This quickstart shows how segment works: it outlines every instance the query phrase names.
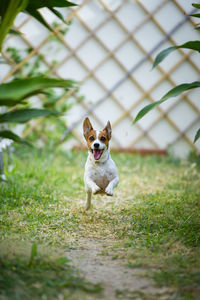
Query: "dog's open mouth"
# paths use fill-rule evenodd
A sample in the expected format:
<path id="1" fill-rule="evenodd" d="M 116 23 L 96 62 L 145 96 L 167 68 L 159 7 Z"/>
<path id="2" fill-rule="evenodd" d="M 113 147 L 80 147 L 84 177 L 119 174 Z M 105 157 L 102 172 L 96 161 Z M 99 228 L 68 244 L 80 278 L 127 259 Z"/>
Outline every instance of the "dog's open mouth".
<path id="1" fill-rule="evenodd" d="M 103 150 L 97 149 L 93 149 L 92 152 L 95 160 L 99 160 L 103 152 Z"/>

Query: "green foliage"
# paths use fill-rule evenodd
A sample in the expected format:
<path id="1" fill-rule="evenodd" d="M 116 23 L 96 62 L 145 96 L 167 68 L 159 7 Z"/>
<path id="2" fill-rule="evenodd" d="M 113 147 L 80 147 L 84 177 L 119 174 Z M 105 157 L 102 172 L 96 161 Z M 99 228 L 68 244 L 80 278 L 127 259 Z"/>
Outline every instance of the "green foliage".
<path id="1" fill-rule="evenodd" d="M 24 10 L 27 5 L 28 1 L 29 0 L 1 0 L 0 5 L 0 51 L 1 53 L 2 44 L 6 36 L 9 32 L 10 28 L 11 28 L 16 17 L 18 13 Z"/>
<path id="2" fill-rule="evenodd" d="M 192 14 L 189 16 L 200 18 L 200 14 L 199 13 L 197 14 Z"/>
<path id="3" fill-rule="evenodd" d="M 195 143 L 200 137 L 200 130 L 199 128 L 195 136 L 194 141 Z"/>
<path id="4" fill-rule="evenodd" d="M 30 128 L 29 124 L 26 124 L 24 131 L 29 130 L 29 139 L 34 145 L 38 140 L 42 146 L 42 142 L 45 138 L 45 143 L 55 144 L 60 137 L 66 129 L 65 119 L 61 118 L 50 118 L 52 119 L 45 118 L 34 130 L 30 130 Z M 64 88 L 58 92 L 52 88 L 48 88 L 42 91 L 42 96 L 39 100 L 42 108 L 47 109 L 55 110 L 60 113 L 64 114 L 74 105 L 74 101 L 66 99 L 66 97 L 58 105 L 58 101 L 65 95 L 66 91 L 71 88 L 74 89 L 76 88 L 76 84 L 72 81 L 68 80 L 69 87 L 63 85 Z M 14 73 L 14 77 L 19 80 L 25 79 L 24 76 L 29 77 L 36 77 L 40 78 L 42 76 L 44 79 L 44 75 L 50 73 L 52 69 L 48 68 L 46 70 L 41 72 L 41 66 L 43 63 L 43 55 L 39 55 L 35 56 L 34 60 L 25 64 L 21 67 Z M 6 49 L 6 51 L 11 60 L 18 64 L 21 61 L 24 54 L 31 52 L 34 49 L 28 48 L 24 50 L 17 49 L 17 48 L 10 47 Z M 7 101 L 0 100 L 0 105 L 7 104 L 14 104 L 13 101 Z M 15 104 L 29 104 L 23 101 L 17 102 Z M 56 61 L 53 61 L 51 65 L 56 66 Z M 54 24 L 53 22 L 53 27 L 58 26 L 58 23 Z M 60 42 L 56 37 L 55 41 L 56 43 Z M 62 34 L 66 34 L 65 29 Z M 41 138 L 41 131 L 42 133 L 42 141 Z M 54 50 L 56 54 L 56 49 L 54 49 Z M 59 30 L 62 31 L 62 29 Z"/>
<path id="5" fill-rule="evenodd" d="M 41 58 L 39 55 L 29 72 L 28 76 L 36 78 L 22 78 L 0 85 L 0 106 L 14 106 L 17 104 L 24 104 L 24 99 L 39 93 L 45 93 L 44 89 L 55 87 L 61 87 L 67 90 L 73 87 L 74 82 L 69 80 L 61 80 L 52 78 L 38 77 L 39 73 L 36 74 L 35 70 L 38 69 Z M 2 0 L 0 3 L 0 51 L 4 39 L 8 33 L 16 33 L 11 27 L 18 13 L 24 11 L 34 17 L 51 31 L 52 29 L 39 12 L 38 9 L 45 7 L 49 8 L 57 17 L 64 21 L 62 14 L 53 7 L 65 7 L 74 6 L 75 4 L 65 0 L 8 0 L 10 1 Z M 3 114 L 0 115 L 0 122 L 25 122 L 35 117 L 42 117 L 54 114 L 57 114 L 45 109 L 24 109 L 19 110 L 15 109 L 15 111 Z M 15 63 L 18 63 L 22 60 L 18 50 L 14 48 L 8 48 L 7 51 L 11 56 Z M 1 136 L 8 137 L 19 143 L 26 143 L 25 141 L 10 131 L 2 131 Z"/>
<path id="6" fill-rule="evenodd" d="M 29 2 L 25 10 L 27 12 L 36 19 L 43 25 L 48 29 L 51 31 L 52 29 L 46 21 L 38 11 L 38 9 L 43 8 L 41 7 L 46 7 L 51 10 L 51 12 L 55 14 L 62 22 L 66 23 L 65 20 L 60 12 L 53 7 L 66 7 L 75 6 L 77 5 L 73 3 L 65 0 L 35 0 L 37 1 L 32 0 L 34 1 L 29 1 Z"/>
<path id="7" fill-rule="evenodd" d="M 10 54 L 11 57 L 16 64 L 17 64 L 22 60 L 20 54 L 19 55 L 19 50 L 13 47 L 8 47 L 6 50 L 7 53 Z"/>
<path id="8" fill-rule="evenodd" d="M 153 64 L 153 68 L 154 68 L 160 63 L 172 52 L 180 48 L 186 49 L 190 49 L 195 50 L 199 52 L 200 52 L 200 41 L 196 40 L 197 41 L 190 41 L 178 46 L 176 46 L 170 47 L 162 51 L 157 55 Z"/>
<path id="9" fill-rule="evenodd" d="M 1 138 L 5 138 L 10 139 L 18 143 L 28 145 L 30 146 L 31 144 L 29 142 L 22 138 L 12 132 L 8 130 L 4 130 L 0 131 L 0 136 Z"/>
<path id="10" fill-rule="evenodd" d="M 42 16 L 38 11 L 38 9 L 45 7 L 46 7 L 52 11 L 55 15 L 63 21 L 65 21 L 61 13 L 54 8 L 55 7 L 68 7 L 77 5 L 73 3 L 66 0 L 8 0 L 1 0 L 0 5 L 0 16 L 1 20 L 0 25 L 0 52 L 1 50 L 3 41 L 9 32 L 18 13 L 24 11 L 29 14 L 37 20 L 43 25 L 51 31 L 52 29 Z"/>
<path id="11" fill-rule="evenodd" d="M 200 9 L 200 4 L 194 3 L 193 2 L 192 6 L 198 9 Z"/>
<path id="12" fill-rule="evenodd" d="M 17 104 L 24 104 L 24 100 L 28 97 L 32 96 L 39 93 L 44 93 L 44 91 L 50 87 L 60 87 L 68 90 L 74 87 L 75 82 L 71 80 L 63 80 L 52 78 L 40 77 L 27 78 L 14 80 L 8 83 L 0 84 L 0 106 L 13 106 Z M 45 108 L 39 109 L 27 108 L 19 109 L 19 108 L 9 112 L 0 114 L 0 123 L 4 123 L 8 122 L 15 123 L 23 123 L 28 121 L 34 118 L 42 117 L 46 117 L 51 115 L 58 116 L 58 113 Z M 10 131 L 4 131 L 3 135 L 19 143 L 28 144 L 26 141 Z M 52 103 L 48 103 L 50 108 L 54 108 Z"/>
<path id="13" fill-rule="evenodd" d="M 15 123 L 24 123 L 34 118 L 50 116 L 51 115 L 58 115 L 58 113 L 53 111 L 43 109 L 39 109 L 33 108 L 31 109 L 20 109 L 2 114 L 0 116 L 0 123 L 6 123 L 10 122 Z"/>
<path id="14" fill-rule="evenodd" d="M 200 9 L 200 4 L 193 3 L 192 6 L 198 9 Z M 193 14 L 190 16 L 200 18 L 200 14 Z M 197 26 L 195 28 L 196 30 L 200 30 L 200 26 Z M 197 24 L 199 25 L 199 23 Z"/>
<path id="15" fill-rule="evenodd" d="M 41 93 L 46 89 L 50 87 L 61 87 L 66 89 L 67 90 L 71 89 L 74 85 L 76 81 L 69 80 L 65 80 L 52 78 L 48 78 L 39 76 L 39 77 L 30 78 L 24 79 L 20 79 L 14 80 L 10 82 L 1 84 L 0 87 L 0 105 L 12 106 L 28 97 Z"/>
<path id="16" fill-rule="evenodd" d="M 138 113 L 133 123 L 135 124 L 138 121 L 150 111 L 155 107 L 167 100 L 171 97 L 175 97 L 188 90 L 200 87 L 200 81 L 196 81 L 191 83 L 186 83 L 179 85 L 174 88 L 173 88 L 160 99 L 160 100 L 150 104 L 146 106 L 138 112 Z M 195 40 L 197 41 L 189 41 L 185 43 L 178 46 L 176 46 L 170 47 L 160 52 L 156 57 L 153 66 L 153 68 L 157 66 L 160 63 L 172 52 L 180 48 L 191 49 L 195 51 L 200 52 L 200 40 Z M 194 143 L 199 139 L 200 135 L 200 129 L 199 129 L 196 134 L 194 139 Z M 195 3 L 193 4 L 192 4 L 195 8 L 200 9 L 200 5 Z M 190 16 L 200 18 L 200 14 L 193 14 Z M 200 27 L 195 28 L 200 30 Z"/>
<path id="17" fill-rule="evenodd" d="M 195 82 L 184 84 L 179 85 L 175 87 L 165 94 L 161 99 L 146 106 L 141 110 L 140 111 L 137 115 L 134 121 L 134 124 L 139 120 L 151 110 L 155 107 L 169 99 L 169 98 L 174 97 L 175 97 L 186 91 L 191 89 L 198 88 L 200 87 L 200 83 L 199 81 L 195 81 Z"/>
<path id="18" fill-rule="evenodd" d="M 9 32 L 9 34 L 18 35 L 20 35 L 19 31 L 13 30 L 15 29 L 10 29 Z"/>
<path id="19" fill-rule="evenodd" d="M 48 78 L 39 76 L 39 77 L 30 78 L 24 79 L 19 79 L 6 83 L 0 85 L 0 105 L 2 100 L 4 106 L 7 100 L 8 101 L 8 105 L 15 105 L 16 103 L 21 101 L 28 97 L 41 93 L 46 89 L 50 87 L 61 87 L 66 89 L 67 90 L 71 89 L 74 86 L 75 82 L 71 80 L 64 80 L 52 78 Z"/>

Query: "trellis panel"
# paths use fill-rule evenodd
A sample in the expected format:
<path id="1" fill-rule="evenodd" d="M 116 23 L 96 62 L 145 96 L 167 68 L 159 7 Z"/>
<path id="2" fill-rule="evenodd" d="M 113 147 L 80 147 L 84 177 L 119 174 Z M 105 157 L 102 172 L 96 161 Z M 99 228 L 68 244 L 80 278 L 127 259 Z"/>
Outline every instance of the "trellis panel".
<path id="1" fill-rule="evenodd" d="M 155 151 L 170 149 L 179 156 L 183 156 L 191 150 L 199 151 L 200 142 L 192 143 L 196 131 L 200 125 L 200 116 L 199 91 L 191 91 L 162 104 L 133 126 L 132 122 L 137 113 L 144 105 L 156 101 L 171 88 L 178 84 L 200 79 L 200 58 L 192 51 L 179 49 L 171 55 L 155 69 L 151 71 L 153 61 L 157 53 L 164 48 L 191 40 L 199 39 L 199 34 L 194 28 L 194 20 L 185 16 L 192 11 L 192 1 L 185 0 L 167 1 L 169 0 L 148 1 L 144 0 L 140 1 L 123 0 L 115 1 L 110 0 L 104 1 L 87 0 L 85 1 L 75 1 L 80 5 L 69 9 L 61 9 L 67 21 L 72 23 L 68 26 L 59 23 L 59 20 L 46 9 L 40 11 L 51 25 L 58 23 L 54 30 L 54 36 L 33 19 L 22 14 L 16 20 L 15 27 L 24 34 L 17 37 L 9 36 L 5 44 L 3 55 L 12 64 L 3 68 L 1 72 L 1 81 L 7 81 L 29 61 L 33 60 L 42 55 L 43 59 L 41 70 L 48 70 L 49 74 L 63 78 L 72 78 L 80 82 L 80 88 L 78 92 L 67 94 L 62 97 L 58 103 L 69 100 L 76 103 L 66 115 L 66 132 L 72 131 L 73 138 L 64 143 L 65 147 L 71 147 L 75 145 L 83 145 L 82 128 L 83 118 L 88 114 L 98 130 L 105 125 L 107 118 L 112 122 L 113 134 L 112 146 L 121 149 L 145 149 Z M 24 50 L 21 61 L 17 63 L 12 61 L 6 49 L 14 46 Z M 37 121 L 23 134 L 26 136 L 40 125 L 41 120 Z M 65 29 L 67 34 L 63 35 L 60 30 Z"/>

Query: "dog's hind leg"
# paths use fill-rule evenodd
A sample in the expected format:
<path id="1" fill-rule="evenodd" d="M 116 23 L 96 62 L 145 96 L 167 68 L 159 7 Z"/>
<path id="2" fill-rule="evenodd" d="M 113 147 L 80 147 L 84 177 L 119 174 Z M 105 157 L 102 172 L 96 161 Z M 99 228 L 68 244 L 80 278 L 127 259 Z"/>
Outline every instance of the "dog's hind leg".
<path id="1" fill-rule="evenodd" d="M 86 210 L 88 210 L 90 208 L 91 204 L 92 191 L 91 190 L 87 190 L 87 197 Z"/>

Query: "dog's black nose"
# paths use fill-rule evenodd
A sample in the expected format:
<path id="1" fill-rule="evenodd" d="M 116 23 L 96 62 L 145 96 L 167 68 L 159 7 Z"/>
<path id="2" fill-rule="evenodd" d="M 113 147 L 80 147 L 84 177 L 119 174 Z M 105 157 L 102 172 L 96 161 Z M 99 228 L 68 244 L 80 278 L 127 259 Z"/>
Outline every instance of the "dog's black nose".
<path id="1" fill-rule="evenodd" d="M 95 143 L 94 146 L 95 149 L 98 149 L 99 147 L 99 143 Z"/>

